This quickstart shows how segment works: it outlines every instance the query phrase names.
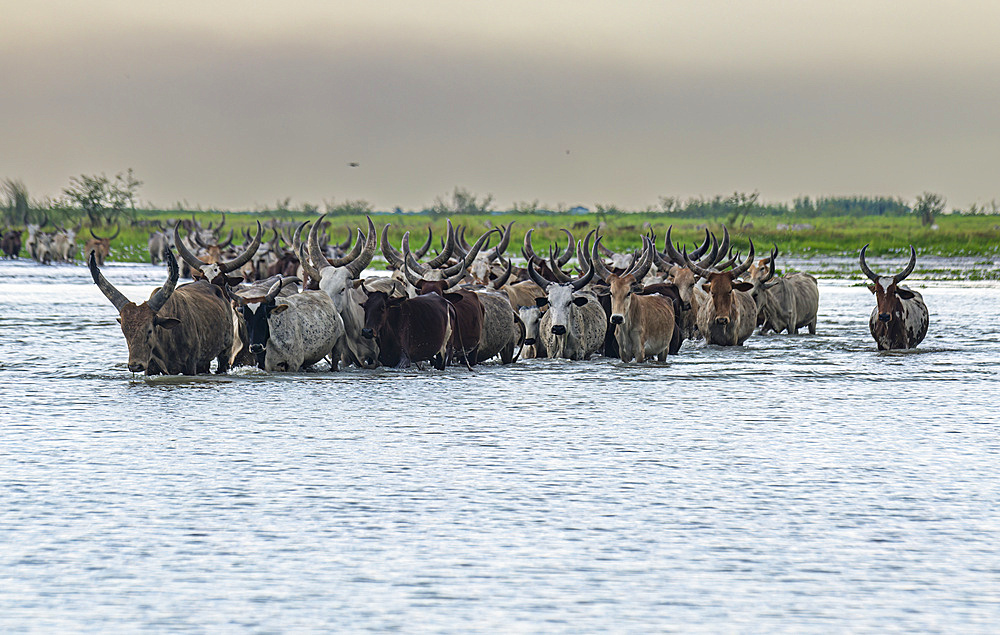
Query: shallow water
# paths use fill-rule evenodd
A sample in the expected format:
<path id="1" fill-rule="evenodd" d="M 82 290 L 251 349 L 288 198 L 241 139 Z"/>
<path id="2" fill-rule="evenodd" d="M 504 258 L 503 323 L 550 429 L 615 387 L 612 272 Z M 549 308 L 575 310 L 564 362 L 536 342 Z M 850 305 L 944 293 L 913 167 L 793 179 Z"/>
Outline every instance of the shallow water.
<path id="1" fill-rule="evenodd" d="M 932 313 L 929 336 L 915 352 L 878 353 L 867 330 L 872 294 L 848 280 L 822 280 L 818 335 L 752 337 L 741 349 L 686 344 L 670 363 L 637 366 L 600 358 L 589 362 L 534 360 L 467 370 L 310 372 L 279 376 L 248 369 L 224 376 L 143 379 L 126 371 L 126 347 L 111 306 L 92 283 L 84 267 L 0 263 L 0 626 L 1 631 L 219 630 L 648 631 L 886 631 L 994 632 L 1000 620 L 999 337 L 1000 285 L 914 281 Z M 164 279 L 164 270 L 142 265 L 108 265 L 106 275 L 132 299 L 142 299 Z"/>

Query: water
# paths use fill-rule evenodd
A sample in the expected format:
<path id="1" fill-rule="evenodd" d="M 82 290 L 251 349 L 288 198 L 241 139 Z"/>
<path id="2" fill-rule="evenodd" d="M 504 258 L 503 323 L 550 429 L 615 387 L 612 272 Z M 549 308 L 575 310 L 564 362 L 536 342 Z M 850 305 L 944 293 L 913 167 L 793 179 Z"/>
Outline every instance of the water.
<path id="1" fill-rule="evenodd" d="M 995 283 L 914 282 L 931 310 L 931 332 L 917 351 L 878 353 L 866 329 L 872 294 L 846 280 L 822 280 L 818 335 L 753 337 L 739 350 L 686 345 L 665 365 L 628 366 L 606 359 L 581 362 L 538 360 L 468 370 L 311 372 L 279 376 L 248 369 L 226 376 L 143 379 L 126 371 L 126 347 L 112 307 L 91 282 L 85 267 L 0 264 L 0 631 L 337 630 L 590 632 L 595 631 L 994 632 L 1000 620 L 1000 455 L 999 286 Z M 142 265 L 108 265 L 106 275 L 132 299 L 146 298 L 164 270 Z"/>

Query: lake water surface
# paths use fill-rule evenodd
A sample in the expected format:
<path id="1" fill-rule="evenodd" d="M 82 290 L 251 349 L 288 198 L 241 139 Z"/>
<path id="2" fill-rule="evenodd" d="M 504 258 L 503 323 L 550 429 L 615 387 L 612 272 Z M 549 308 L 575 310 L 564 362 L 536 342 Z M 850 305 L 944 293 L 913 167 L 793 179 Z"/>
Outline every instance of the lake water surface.
<path id="1" fill-rule="evenodd" d="M 499 631 L 996 632 L 1000 610 L 1000 284 L 912 281 L 932 312 L 929 335 L 915 352 L 878 353 L 867 329 L 874 297 L 851 280 L 823 280 L 817 336 L 753 336 L 742 349 L 687 344 L 668 364 L 628 365 L 600 358 L 585 362 L 534 360 L 467 370 L 310 372 L 280 376 L 246 369 L 224 376 L 143 379 L 126 371 L 127 350 L 112 307 L 92 283 L 85 267 L 2 262 L 0 277 L 0 631 L 276 631 L 299 630 Z M 166 277 L 162 267 L 110 264 L 104 272 L 129 298 L 141 300 Z"/>

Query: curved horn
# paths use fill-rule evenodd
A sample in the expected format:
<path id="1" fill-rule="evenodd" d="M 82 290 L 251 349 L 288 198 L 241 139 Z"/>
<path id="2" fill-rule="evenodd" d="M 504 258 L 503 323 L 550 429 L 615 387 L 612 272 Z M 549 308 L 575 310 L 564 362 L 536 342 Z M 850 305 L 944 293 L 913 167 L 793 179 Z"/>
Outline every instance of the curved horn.
<path id="1" fill-rule="evenodd" d="M 488 261 L 499 259 L 508 247 L 510 242 L 513 224 L 517 221 L 511 221 L 504 230 L 503 235 L 498 245 L 493 250 L 488 253 L 487 258 Z"/>
<path id="2" fill-rule="evenodd" d="M 454 249 L 455 241 L 455 233 L 449 217 L 447 220 L 448 234 L 447 241 L 441 253 L 436 257 L 427 263 L 427 266 L 431 268 L 437 268 L 446 263 L 450 257 Z"/>
<path id="3" fill-rule="evenodd" d="M 488 286 L 496 290 L 501 289 L 508 281 L 512 273 L 513 267 L 512 260 L 508 258 L 505 272 L 499 277 L 489 282 Z"/>
<path id="4" fill-rule="evenodd" d="M 776 266 L 776 259 L 778 254 L 778 250 L 776 245 L 774 245 L 772 252 L 767 260 L 768 272 L 767 276 L 761 281 L 762 283 L 770 281 L 774 277 Z"/>
<path id="5" fill-rule="evenodd" d="M 535 228 L 529 228 L 524 237 L 523 242 L 522 252 L 529 264 L 536 261 L 542 261 L 534 252 L 531 243 L 531 235 L 534 229 Z"/>
<path id="6" fill-rule="evenodd" d="M 319 245 L 318 238 L 318 229 L 325 215 L 325 214 L 315 221 L 310 229 L 307 242 L 308 244 L 309 256 L 314 267 L 318 267 L 318 271 L 321 272 L 326 268 L 331 266 Z"/>
<path id="7" fill-rule="evenodd" d="M 697 264 L 690 261 L 690 258 L 686 252 L 686 248 L 684 248 L 682 255 L 684 266 L 688 268 L 700 277 L 706 279 L 713 273 L 712 269 L 707 269 L 703 268 Z"/>
<path id="8" fill-rule="evenodd" d="M 221 219 L 219 223 L 215 228 L 215 233 L 221 232 L 221 231 L 224 226 L 226 222 L 226 217 L 225 212 L 221 212 Z"/>
<path id="9" fill-rule="evenodd" d="M 179 275 L 178 265 L 169 247 L 166 248 L 166 259 L 168 267 L 168 275 L 166 283 L 158 290 L 149 301 L 148 305 L 154 314 L 160 310 L 171 296 L 175 288 Z"/>
<path id="10" fill-rule="evenodd" d="M 535 269 L 535 266 L 530 259 L 527 264 L 527 267 L 530 279 L 544 291 L 547 289 L 551 282 L 543 278 Z"/>
<path id="11" fill-rule="evenodd" d="M 335 247 L 341 251 L 348 249 L 351 245 L 351 240 L 354 233 L 349 225 L 347 225 L 347 237 L 345 241 L 339 244 L 336 244 Z"/>
<path id="12" fill-rule="evenodd" d="M 108 240 L 113 240 L 119 236 L 120 232 L 120 225 L 116 224 L 116 229 L 114 233 L 114 234 L 109 237 L 108 236 Z"/>
<path id="13" fill-rule="evenodd" d="M 244 252 L 232 261 L 224 262 L 219 264 L 221 273 L 228 273 L 238 269 L 251 260 L 256 253 L 261 243 L 262 231 L 262 227 L 259 221 L 257 221 L 257 232 L 254 239 Z"/>
<path id="14" fill-rule="evenodd" d="M 432 229 L 430 225 L 428 225 L 428 236 L 426 242 L 418 249 L 414 253 L 414 257 L 418 259 L 423 258 L 426 254 L 430 247 L 432 243 L 433 234 L 432 233 Z"/>
<path id="15" fill-rule="evenodd" d="M 702 245 L 690 254 L 689 255 L 690 258 L 695 259 L 701 258 L 708 250 L 712 243 L 711 235 L 710 231 L 706 227 L 705 232 L 705 239 Z"/>
<path id="16" fill-rule="evenodd" d="M 865 255 L 866 251 L 870 244 L 870 243 L 862 247 L 860 254 L 859 262 L 862 272 L 873 282 L 878 282 L 878 276 L 867 266 Z"/>
<path id="17" fill-rule="evenodd" d="M 381 233 L 381 247 L 382 253 L 386 261 L 390 264 L 397 270 L 403 270 L 403 260 L 402 256 L 390 243 L 388 239 L 388 232 L 389 224 L 385 224 Z"/>
<path id="18" fill-rule="evenodd" d="M 221 250 L 227 247 L 232 243 L 233 237 L 233 229 L 231 228 L 228 236 L 226 240 L 222 243 L 218 244 L 218 246 Z"/>
<path id="19" fill-rule="evenodd" d="M 594 245 L 592 252 L 592 261 L 595 274 L 600 280 L 607 282 L 612 274 L 612 272 L 607 268 L 600 255 L 600 244 L 603 237 L 598 237 Z"/>
<path id="20" fill-rule="evenodd" d="M 749 243 L 749 253 L 745 262 L 741 265 L 733 269 L 731 272 L 734 279 L 744 274 L 748 270 L 752 263 L 755 251 L 752 239 L 748 239 Z"/>
<path id="21" fill-rule="evenodd" d="M 457 285 L 465 278 L 468 273 L 468 271 L 463 267 L 459 272 L 452 276 L 444 278 L 445 286 L 445 292 Z"/>
<path id="22" fill-rule="evenodd" d="M 548 261 L 551 271 L 559 283 L 566 283 L 570 282 L 574 279 L 563 272 L 558 264 L 551 247 L 550 250 Z"/>
<path id="23" fill-rule="evenodd" d="M 614 258 L 617 254 L 603 245 L 600 245 L 600 253 L 610 258 Z"/>
<path id="24" fill-rule="evenodd" d="M 102 238 L 101 237 L 94 233 L 92 226 L 91 228 L 90 226 L 89 231 L 93 238 L 100 240 Z"/>
<path id="25" fill-rule="evenodd" d="M 680 266 L 686 266 L 683 255 L 677 250 L 672 241 L 671 235 L 672 231 L 672 225 L 669 226 L 665 236 L 665 248 L 664 255 L 674 264 Z"/>
<path id="26" fill-rule="evenodd" d="M 375 253 L 377 244 L 374 224 L 370 217 L 367 217 L 368 225 L 368 236 L 361 254 L 351 262 L 345 266 L 349 274 L 352 279 L 357 279 L 364 270 L 371 262 Z"/>
<path id="27" fill-rule="evenodd" d="M 633 275 L 636 281 L 640 283 L 648 272 L 652 264 L 652 251 L 655 249 L 651 246 L 648 238 L 643 237 L 644 248 L 638 262 L 633 265 L 633 267 L 625 273 Z"/>
<path id="28" fill-rule="evenodd" d="M 572 287 L 574 291 L 579 291 L 590 283 L 595 273 L 595 268 L 588 263 L 587 271 L 583 275 L 572 282 Z"/>
<path id="29" fill-rule="evenodd" d="M 292 249 L 294 253 L 301 253 L 300 247 L 303 244 L 301 240 L 301 234 L 303 230 L 306 225 L 310 224 L 310 221 L 306 220 L 308 221 L 304 221 L 298 225 L 293 234 L 292 243 Z"/>
<path id="30" fill-rule="evenodd" d="M 409 268 L 415 272 L 422 276 L 430 272 L 433 268 L 418 262 L 414 257 L 409 246 L 409 231 L 404 233 L 401 246 L 403 251 L 403 258 Z"/>
<path id="31" fill-rule="evenodd" d="M 898 284 L 904 280 L 914 269 L 916 262 L 916 254 L 915 249 L 911 243 L 910 247 L 911 251 L 910 259 L 906 267 L 903 271 L 893 276 L 894 283 Z"/>
<path id="32" fill-rule="evenodd" d="M 349 253 L 342 257 L 338 258 L 326 259 L 331 266 L 338 267 L 342 267 L 354 261 L 361 253 L 363 244 L 367 244 L 367 238 L 361 229 L 357 229 L 357 235 L 353 249 Z"/>
<path id="33" fill-rule="evenodd" d="M 179 254 L 186 263 L 193 268 L 198 269 L 208 264 L 198 258 L 189 250 L 179 234 L 180 220 L 175 224 L 174 231 L 174 242 Z"/>
<path id="34" fill-rule="evenodd" d="M 419 288 L 420 283 L 423 282 L 423 278 L 419 275 L 413 272 L 410 268 L 408 259 L 404 259 L 402 263 L 402 268 L 408 282 L 413 286 Z"/>
<path id="35" fill-rule="evenodd" d="M 123 307 L 130 302 L 127 298 L 114 287 L 103 275 L 97 265 L 95 251 L 91 250 L 88 261 L 89 268 L 94 282 L 120 313 Z"/>
<path id="36" fill-rule="evenodd" d="M 317 282 L 322 278 L 321 273 L 312 263 L 307 252 L 307 247 L 306 243 L 300 243 L 298 251 L 301 266 L 303 267 L 303 270 L 309 278 Z"/>
<path id="37" fill-rule="evenodd" d="M 451 276 L 455 275 L 460 271 L 468 269 L 472 264 L 485 244 L 493 233 L 499 231 L 496 229 L 490 229 L 481 236 L 471 247 L 466 256 L 455 265 L 444 270 L 445 276 Z"/>
<path id="38" fill-rule="evenodd" d="M 272 302 L 278 296 L 283 286 L 282 278 L 279 274 L 279 279 L 274 283 L 268 291 L 264 298 L 264 303 L 266 304 Z"/>
<path id="39" fill-rule="evenodd" d="M 585 266 L 593 266 L 593 261 L 591 254 L 590 240 L 597 230 L 590 230 L 583 241 L 577 241 L 577 258 L 579 270 L 583 271 Z"/>
<path id="40" fill-rule="evenodd" d="M 453 254 L 458 260 L 463 260 L 472 247 L 464 239 L 465 226 L 461 225 L 458 225 L 455 230 L 456 238 Z"/>
<path id="41" fill-rule="evenodd" d="M 716 262 L 723 260 L 729 252 L 730 246 L 730 237 L 727 226 L 723 226 L 724 235 L 721 244 L 720 244 Z"/>
<path id="42" fill-rule="evenodd" d="M 564 253 L 559 258 L 557 262 L 561 268 L 563 266 L 569 261 L 573 254 L 575 243 L 575 239 L 572 234 L 568 229 L 563 228 L 562 231 L 566 233 L 568 238 L 568 243 Z"/>

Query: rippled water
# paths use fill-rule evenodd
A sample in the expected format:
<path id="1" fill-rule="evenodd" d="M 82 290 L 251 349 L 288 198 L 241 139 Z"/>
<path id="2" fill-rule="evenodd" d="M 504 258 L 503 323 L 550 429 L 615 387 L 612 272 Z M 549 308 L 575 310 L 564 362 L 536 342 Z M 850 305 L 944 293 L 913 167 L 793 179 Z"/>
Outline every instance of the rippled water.
<path id="1" fill-rule="evenodd" d="M 916 282 L 932 312 L 929 336 L 916 352 L 877 353 L 866 327 L 873 296 L 848 281 L 822 281 L 818 335 L 753 337 L 740 350 L 686 345 L 667 365 L 632 366 L 605 359 L 581 362 L 534 360 L 467 371 L 355 371 L 270 375 L 254 370 L 218 377 L 141 379 L 125 370 L 126 349 L 112 309 L 81 267 L 0 263 L 0 631 L 262 630 L 543 631 L 885 631 L 995 632 L 1000 619 L 1000 404 L 1000 286 Z M 161 268 L 111 264 L 105 272 L 130 298 L 142 299 L 165 277 Z"/>

